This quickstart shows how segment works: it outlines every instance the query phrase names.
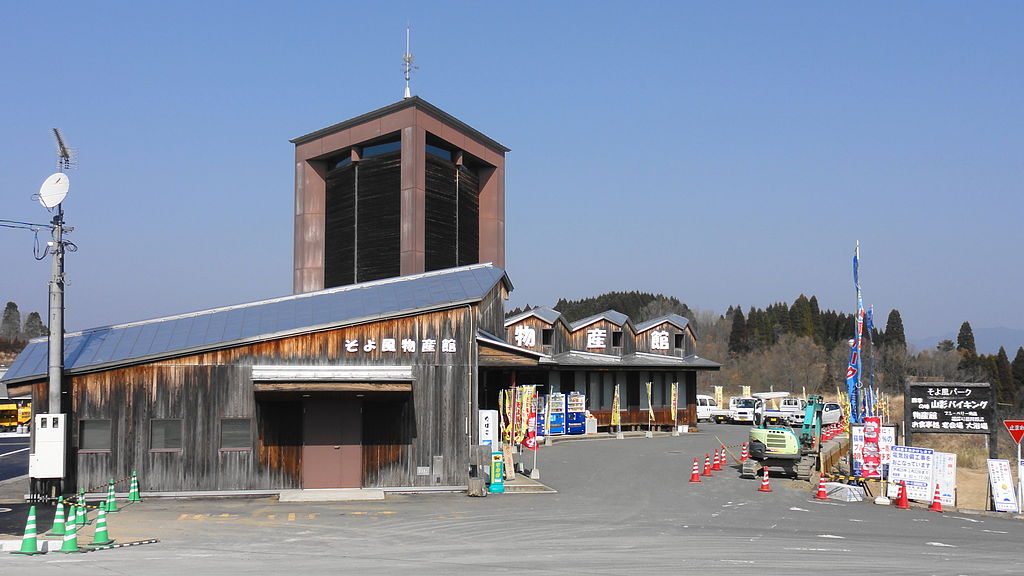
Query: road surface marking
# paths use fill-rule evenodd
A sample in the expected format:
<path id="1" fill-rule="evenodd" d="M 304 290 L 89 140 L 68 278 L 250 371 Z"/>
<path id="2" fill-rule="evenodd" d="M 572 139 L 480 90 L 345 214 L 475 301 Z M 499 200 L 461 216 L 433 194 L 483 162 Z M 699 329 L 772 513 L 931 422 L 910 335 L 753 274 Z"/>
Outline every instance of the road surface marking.
<path id="1" fill-rule="evenodd" d="M 2 454 L 0 454 L 0 458 L 7 456 L 8 456 L 22 452 L 27 451 L 31 448 L 28 447 L 21 449 Z"/>
<path id="2" fill-rule="evenodd" d="M 795 511 L 800 511 L 807 512 L 810 510 L 800 508 L 798 507 L 792 507 L 788 510 Z"/>
<path id="3" fill-rule="evenodd" d="M 827 534 L 818 535 L 819 538 L 842 539 L 845 539 L 845 537 L 836 535 Z"/>
<path id="4" fill-rule="evenodd" d="M 789 548 L 784 548 L 784 550 L 797 551 L 811 551 L 834 552 L 850 552 L 853 550 L 847 549 L 816 548 L 800 547 L 791 547 Z"/>
<path id="5" fill-rule="evenodd" d="M 937 542 L 927 542 L 926 545 L 940 547 L 951 547 L 955 548 L 958 547 L 954 545 Z"/>

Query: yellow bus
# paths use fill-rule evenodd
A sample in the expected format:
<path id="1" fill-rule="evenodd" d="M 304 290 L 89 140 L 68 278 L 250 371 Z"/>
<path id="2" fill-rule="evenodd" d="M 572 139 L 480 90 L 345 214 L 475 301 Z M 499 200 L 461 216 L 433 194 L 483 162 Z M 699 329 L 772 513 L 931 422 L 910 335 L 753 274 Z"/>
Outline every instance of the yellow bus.
<path id="1" fill-rule="evenodd" d="M 18 426 L 31 424 L 32 412 L 31 402 L 6 400 L 0 402 L 0 431 L 6 431 L 15 430 Z"/>

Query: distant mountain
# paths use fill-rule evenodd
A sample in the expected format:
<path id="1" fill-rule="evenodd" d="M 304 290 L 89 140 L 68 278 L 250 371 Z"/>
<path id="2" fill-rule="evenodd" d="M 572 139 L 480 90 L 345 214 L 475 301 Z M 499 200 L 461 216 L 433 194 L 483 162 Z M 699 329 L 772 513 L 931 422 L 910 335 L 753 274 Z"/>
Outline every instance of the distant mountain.
<path id="1" fill-rule="evenodd" d="M 978 354 L 996 354 L 1000 346 L 1004 347 L 1011 361 L 1014 357 L 1018 348 L 1024 345 L 1024 330 L 1000 327 L 990 328 L 976 328 L 972 327 Z M 957 338 L 957 332 L 952 331 L 943 335 L 911 340 L 910 343 L 918 350 L 933 349 L 942 340 L 951 340 L 955 345 Z"/>

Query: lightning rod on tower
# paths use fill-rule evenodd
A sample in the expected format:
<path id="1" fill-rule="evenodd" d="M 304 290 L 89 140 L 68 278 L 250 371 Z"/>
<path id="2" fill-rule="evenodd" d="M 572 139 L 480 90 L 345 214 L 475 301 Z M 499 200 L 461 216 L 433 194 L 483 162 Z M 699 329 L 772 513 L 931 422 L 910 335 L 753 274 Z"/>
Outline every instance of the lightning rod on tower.
<path id="1" fill-rule="evenodd" d="M 410 50 L 410 27 L 407 25 L 406 34 L 406 49 L 403 55 L 403 69 L 405 84 L 404 98 L 407 99 L 411 97 L 410 82 L 412 72 L 419 68 L 413 65 L 414 57 Z"/>

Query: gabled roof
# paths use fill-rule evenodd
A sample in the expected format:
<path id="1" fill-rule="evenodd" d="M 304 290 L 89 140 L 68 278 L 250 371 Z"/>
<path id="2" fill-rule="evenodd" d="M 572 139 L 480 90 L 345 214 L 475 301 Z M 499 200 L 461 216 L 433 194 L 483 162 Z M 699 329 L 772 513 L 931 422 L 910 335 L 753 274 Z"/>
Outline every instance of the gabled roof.
<path id="1" fill-rule="evenodd" d="M 529 317 L 535 317 L 549 324 L 553 325 L 560 321 L 568 327 L 568 323 L 564 319 L 559 311 L 553 309 L 548 307 L 537 307 L 516 315 L 506 320 L 504 325 L 507 327 Z"/>
<path id="2" fill-rule="evenodd" d="M 477 342 L 483 344 L 527 356 L 536 357 L 540 363 L 552 363 L 551 356 L 547 354 L 511 344 L 500 338 L 483 330 L 477 329 Z"/>
<path id="3" fill-rule="evenodd" d="M 699 369 L 716 370 L 720 369 L 721 364 L 694 355 L 682 357 L 638 352 L 621 356 L 579 351 L 570 351 L 554 355 L 553 360 L 560 366 L 593 367 L 605 367 L 660 368 Z"/>
<path id="4" fill-rule="evenodd" d="M 501 281 L 509 291 L 512 286 L 503 270 L 489 263 L 468 266 L 351 285 L 250 303 L 119 325 L 102 327 L 65 335 L 65 372 L 72 374 L 231 347 L 255 342 L 470 304 L 480 301 Z M 45 337 L 31 340 L 3 377 L 7 383 L 39 379 L 47 374 L 48 343 Z"/>
<path id="5" fill-rule="evenodd" d="M 689 325 L 689 319 L 673 313 L 667 315 L 652 319 L 639 324 L 636 327 L 637 334 L 650 329 L 663 323 L 670 323 L 680 329 L 686 329 Z"/>
<path id="6" fill-rule="evenodd" d="M 410 107 L 421 109 L 446 124 L 457 129 L 467 135 L 502 154 L 511 150 L 418 96 L 412 96 L 389 105 L 336 124 L 290 140 L 291 143 L 298 145 L 318 139 L 333 133 L 360 125 Z"/>
<path id="7" fill-rule="evenodd" d="M 588 325 L 601 320 L 606 320 L 620 327 L 627 324 L 632 325 L 627 315 L 614 310 L 610 310 L 579 320 L 570 324 L 570 330 L 575 331 Z"/>

